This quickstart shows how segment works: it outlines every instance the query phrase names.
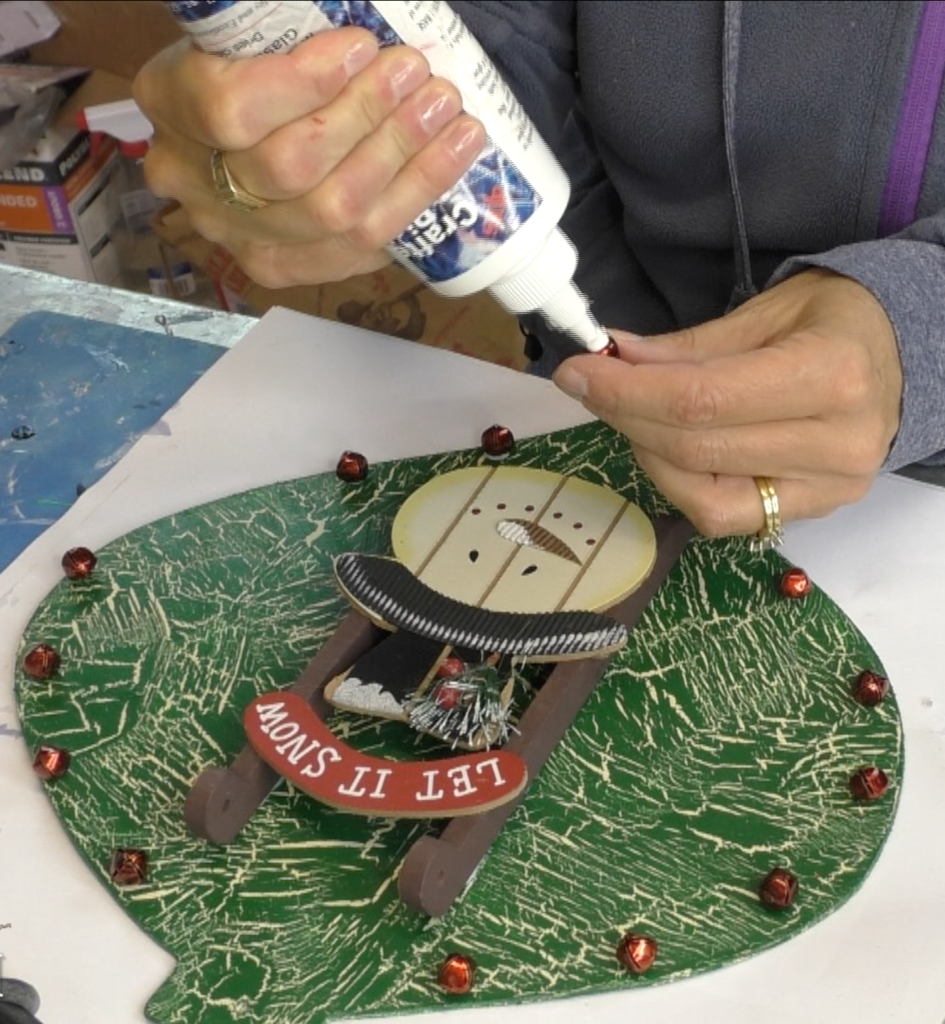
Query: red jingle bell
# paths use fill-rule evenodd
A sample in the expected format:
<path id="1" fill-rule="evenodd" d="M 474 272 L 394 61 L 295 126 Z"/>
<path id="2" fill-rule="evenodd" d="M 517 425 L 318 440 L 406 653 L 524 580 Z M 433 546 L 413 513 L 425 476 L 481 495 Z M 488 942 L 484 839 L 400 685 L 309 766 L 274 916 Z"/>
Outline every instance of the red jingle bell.
<path id="1" fill-rule="evenodd" d="M 438 983 L 447 992 L 453 995 L 460 995 L 468 993 L 472 988 L 474 983 L 476 967 L 475 961 L 470 957 L 454 951 L 448 955 L 440 966 L 437 976 Z"/>
<path id="2" fill-rule="evenodd" d="M 63 556 L 61 564 L 66 577 L 74 580 L 87 578 L 95 568 L 97 561 L 96 555 L 89 549 L 85 547 L 77 547 L 68 550 Z"/>
<path id="3" fill-rule="evenodd" d="M 442 660 L 437 668 L 437 676 L 444 679 L 452 679 L 462 674 L 466 668 L 465 663 L 462 659 L 455 655 L 449 655 Z"/>
<path id="4" fill-rule="evenodd" d="M 783 574 L 780 583 L 780 593 L 787 599 L 800 599 L 806 597 L 813 589 L 813 584 L 804 570 L 798 567 L 792 567 Z"/>
<path id="5" fill-rule="evenodd" d="M 486 429 L 481 436 L 481 445 L 486 455 L 492 458 L 504 458 L 514 449 L 514 437 L 512 431 L 507 427 L 496 424 Z"/>
<path id="6" fill-rule="evenodd" d="M 888 789 L 888 777 L 880 768 L 873 766 L 865 766 L 854 772 L 849 781 L 849 789 L 855 800 L 862 802 L 870 802 L 880 799 Z"/>
<path id="7" fill-rule="evenodd" d="M 619 358 L 620 352 L 614 337 L 608 336 L 608 342 L 603 348 L 599 350 L 597 354 L 608 357 L 615 358 Z"/>
<path id="8" fill-rule="evenodd" d="M 871 707 L 880 704 L 888 694 L 889 688 L 889 682 L 887 678 L 871 670 L 865 670 L 855 679 L 852 690 L 852 695 L 857 702 L 865 706 Z"/>
<path id="9" fill-rule="evenodd" d="M 658 945 L 653 937 L 633 932 L 627 932 L 622 938 L 616 947 L 616 955 L 621 964 L 632 973 L 640 975 L 648 971 L 653 965 L 656 959 L 658 951 Z"/>
<path id="10" fill-rule="evenodd" d="M 44 781 L 49 781 L 61 778 L 68 770 L 71 760 L 71 756 L 67 750 L 52 745 L 42 745 L 36 751 L 32 765 L 35 774 Z"/>
<path id="11" fill-rule="evenodd" d="M 27 653 L 23 662 L 23 668 L 27 675 L 38 680 L 45 680 L 50 678 L 58 671 L 61 661 L 60 656 L 56 650 L 47 644 L 39 644 Z"/>
<path id="12" fill-rule="evenodd" d="M 793 905 L 796 898 L 799 886 L 797 877 L 791 872 L 786 869 L 778 867 L 770 871 L 762 881 L 759 887 L 759 895 L 761 900 L 766 906 L 776 909 L 786 909 Z"/>
<path id="13" fill-rule="evenodd" d="M 463 698 L 462 688 L 447 681 L 437 685 L 434 697 L 434 701 L 438 708 L 445 710 L 451 710 L 459 706 Z"/>
<path id="14" fill-rule="evenodd" d="M 148 858 L 147 853 L 139 849 L 129 848 L 117 848 L 112 854 L 109 869 L 111 879 L 117 886 L 130 886 L 142 884 L 147 880 Z"/>
<path id="15" fill-rule="evenodd" d="M 364 455 L 353 451 L 344 451 L 341 456 L 336 468 L 336 474 L 343 482 L 354 483 L 364 480 L 368 472 L 368 462 Z"/>

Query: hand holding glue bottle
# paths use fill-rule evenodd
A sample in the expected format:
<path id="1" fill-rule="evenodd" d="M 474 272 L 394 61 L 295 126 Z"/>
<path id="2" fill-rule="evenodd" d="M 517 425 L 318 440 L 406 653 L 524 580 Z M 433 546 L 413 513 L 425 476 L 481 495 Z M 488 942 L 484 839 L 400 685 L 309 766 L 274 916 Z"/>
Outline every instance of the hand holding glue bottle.
<path id="1" fill-rule="evenodd" d="M 586 299 L 573 282 L 577 252 L 557 226 L 569 199 L 568 178 L 478 43 L 443 0 L 284 0 L 280 2 L 260 0 L 165 0 L 167 8 L 203 51 L 235 59 L 288 50 L 315 33 L 351 25 L 371 30 L 382 46 L 405 44 L 422 51 L 433 73 L 452 82 L 462 93 L 466 110 L 482 121 L 488 134 L 486 146 L 459 182 L 412 222 L 388 247 L 392 257 L 438 292 L 451 298 L 486 290 L 512 315 L 539 312 L 553 329 L 565 333 L 590 352 L 615 352 L 615 347 L 591 313 Z"/>

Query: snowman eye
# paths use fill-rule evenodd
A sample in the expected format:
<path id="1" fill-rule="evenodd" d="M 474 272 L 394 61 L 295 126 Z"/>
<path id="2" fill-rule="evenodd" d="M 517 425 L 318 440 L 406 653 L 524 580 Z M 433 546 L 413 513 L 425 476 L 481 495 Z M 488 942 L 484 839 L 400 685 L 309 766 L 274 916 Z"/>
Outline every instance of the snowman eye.
<path id="1" fill-rule="evenodd" d="M 530 575 L 537 571 L 537 565 L 532 564 L 527 567 L 522 571 L 521 575 L 524 576 Z"/>
<path id="2" fill-rule="evenodd" d="M 471 549 L 468 556 L 470 561 L 474 564 L 478 559 L 479 555 L 479 551 L 475 549 Z"/>

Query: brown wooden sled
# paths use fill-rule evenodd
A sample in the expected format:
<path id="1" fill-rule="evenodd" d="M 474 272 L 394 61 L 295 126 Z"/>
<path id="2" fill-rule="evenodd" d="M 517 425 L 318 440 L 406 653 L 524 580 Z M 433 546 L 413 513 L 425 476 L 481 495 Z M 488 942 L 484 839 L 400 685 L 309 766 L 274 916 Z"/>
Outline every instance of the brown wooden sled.
<path id="1" fill-rule="evenodd" d="M 528 788 L 512 801 L 471 816 L 451 819 L 438 837 L 427 835 L 418 840 L 407 854 L 399 876 L 399 894 L 406 906 L 433 917 L 445 915 L 467 883 Z M 281 778 L 248 744 L 228 768 L 213 766 L 202 772 L 186 799 L 184 810 L 186 822 L 195 835 L 222 846 L 233 842 Z M 535 778 L 604 673 L 610 659 L 590 658 L 557 663 L 522 715 L 515 734 L 502 748 L 521 757 L 527 764 L 529 781 Z M 356 611 L 351 612 L 289 690 L 305 699 L 321 718 L 327 722 L 334 712 L 322 693 L 326 684 L 353 664 L 387 633 Z M 654 519 L 658 553 L 652 571 L 637 590 L 606 613 L 630 631 L 674 565 L 693 532 L 690 524 L 682 518 L 665 516 Z"/>

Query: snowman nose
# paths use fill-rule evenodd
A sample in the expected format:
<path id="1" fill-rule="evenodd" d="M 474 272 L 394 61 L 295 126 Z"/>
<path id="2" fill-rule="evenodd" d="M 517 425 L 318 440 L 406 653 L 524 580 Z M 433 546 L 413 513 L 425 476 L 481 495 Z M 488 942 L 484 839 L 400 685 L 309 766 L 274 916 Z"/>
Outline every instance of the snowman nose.
<path id="1" fill-rule="evenodd" d="M 573 550 L 557 535 L 532 521 L 523 519 L 502 519 L 496 525 L 496 529 L 500 536 L 513 543 L 522 546 L 534 547 L 563 558 L 580 566 L 580 560 Z"/>

